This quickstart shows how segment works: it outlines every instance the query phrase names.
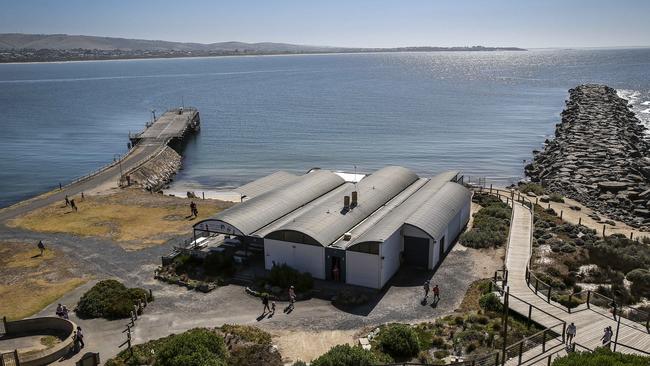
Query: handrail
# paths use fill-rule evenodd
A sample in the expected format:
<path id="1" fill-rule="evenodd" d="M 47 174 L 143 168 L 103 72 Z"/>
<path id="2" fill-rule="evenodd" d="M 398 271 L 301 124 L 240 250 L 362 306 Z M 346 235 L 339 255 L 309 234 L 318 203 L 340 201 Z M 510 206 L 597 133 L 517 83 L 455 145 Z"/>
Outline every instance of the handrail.
<path id="1" fill-rule="evenodd" d="M 612 341 L 613 344 L 615 344 L 615 346 L 624 347 L 640 353 L 642 354 L 649 355 L 650 355 L 650 352 L 639 349 L 632 346 L 627 345 L 619 342 Z"/>

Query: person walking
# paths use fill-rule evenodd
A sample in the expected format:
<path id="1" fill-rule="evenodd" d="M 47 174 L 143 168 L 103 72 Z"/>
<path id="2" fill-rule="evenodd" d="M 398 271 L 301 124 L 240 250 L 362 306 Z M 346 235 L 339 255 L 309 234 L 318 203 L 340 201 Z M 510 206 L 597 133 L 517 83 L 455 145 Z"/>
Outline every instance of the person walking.
<path id="1" fill-rule="evenodd" d="M 40 256 L 43 256 L 45 248 L 44 244 L 41 239 L 38 243 L 37 246 L 40 251 Z"/>
<path id="2" fill-rule="evenodd" d="M 60 317 L 63 317 L 63 309 L 62 304 L 59 303 L 56 309 L 56 315 Z"/>
<path id="3" fill-rule="evenodd" d="M 276 304 L 273 300 L 273 302 L 271 302 L 271 314 L 274 315 L 275 313 L 276 308 Z"/>
<path id="4" fill-rule="evenodd" d="M 289 289 L 289 297 L 290 303 L 289 307 L 290 309 L 294 309 L 296 296 L 294 287 L 292 284 Z"/>
<path id="5" fill-rule="evenodd" d="M 76 331 L 73 331 L 73 352 L 75 353 L 79 352 L 79 338 Z"/>
<path id="6" fill-rule="evenodd" d="M 271 310 L 269 306 L 269 295 L 265 293 L 262 297 L 262 301 L 263 305 L 264 306 L 262 315 L 265 315 L 267 311 L 271 312 Z"/>
<path id="7" fill-rule="evenodd" d="M 62 317 L 67 320 L 68 318 L 69 320 L 69 312 L 65 304 L 64 306 L 63 304 L 62 309 Z"/>
<path id="8" fill-rule="evenodd" d="M 428 280 L 426 280 L 423 285 L 424 295 L 424 297 L 425 301 L 428 297 L 429 292 L 430 288 L 430 281 Z"/>
<path id="9" fill-rule="evenodd" d="M 84 348 L 85 346 L 84 339 L 84 335 L 80 326 L 77 326 L 77 333 L 78 343 L 80 344 L 80 348 Z"/>
<path id="10" fill-rule="evenodd" d="M 571 345 L 574 338 L 576 334 L 577 330 L 577 329 L 574 323 L 573 322 L 567 327 L 566 334 L 566 343 L 567 345 Z"/>
<path id="11" fill-rule="evenodd" d="M 611 349 L 611 340 L 613 331 L 612 330 L 610 326 L 609 326 L 604 329 L 604 334 L 601 338 L 601 339 L 603 346 L 609 348 L 607 349 Z"/>
<path id="12" fill-rule="evenodd" d="M 433 287 L 432 292 L 433 290 L 433 298 L 434 302 L 435 302 L 439 301 L 440 297 L 440 290 L 438 285 L 437 284 Z"/>
<path id="13" fill-rule="evenodd" d="M 79 210 L 78 209 L 75 203 L 75 200 L 73 199 L 70 200 L 70 205 L 72 209 L 74 209 L 75 212 Z"/>
<path id="14" fill-rule="evenodd" d="M 68 195 L 65 195 L 65 203 L 66 207 L 70 205 L 70 201 Z"/>

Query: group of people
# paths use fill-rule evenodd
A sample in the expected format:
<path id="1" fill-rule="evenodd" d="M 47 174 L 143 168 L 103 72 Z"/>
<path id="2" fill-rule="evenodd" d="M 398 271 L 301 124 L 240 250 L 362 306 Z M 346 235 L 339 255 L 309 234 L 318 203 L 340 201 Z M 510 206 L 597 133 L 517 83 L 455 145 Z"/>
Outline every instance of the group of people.
<path id="1" fill-rule="evenodd" d="M 613 331 L 611 326 L 604 327 L 604 333 L 601 339 L 603 347 L 611 348 L 612 339 L 613 335 Z M 570 346 L 577 333 L 577 326 L 572 322 L 567 326 L 566 333 L 566 342 L 567 346 Z"/>
<path id="2" fill-rule="evenodd" d="M 56 315 L 64 319 L 69 319 L 69 312 L 68 308 L 60 303 L 59 303 L 56 309 Z"/>
<path id="3" fill-rule="evenodd" d="M 437 284 L 430 288 L 431 284 L 430 280 L 428 280 L 423 284 L 424 294 L 424 301 L 427 301 L 430 290 L 433 294 L 433 299 L 434 303 L 439 301 L 440 297 L 440 290 L 438 285 Z"/>
<path id="4" fill-rule="evenodd" d="M 190 206 L 191 213 L 190 217 L 194 217 L 194 218 L 198 217 L 198 211 L 196 203 L 193 201 L 191 201 Z"/>
<path id="5" fill-rule="evenodd" d="M 78 211 L 78 208 L 76 204 L 74 199 L 70 199 L 67 194 L 65 197 L 65 203 L 66 207 L 71 207 L 74 211 Z M 83 197 L 83 192 L 82 195 Z"/>
<path id="6" fill-rule="evenodd" d="M 73 351 L 77 353 L 80 349 L 85 347 L 84 339 L 84 335 L 82 330 L 80 326 L 77 326 L 77 328 L 75 332 L 73 332 Z"/>
<path id="7" fill-rule="evenodd" d="M 268 313 L 272 316 L 275 314 L 276 304 L 274 301 L 270 301 L 269 295 L 265 293 L 262 297 L 263 311 L 262 316 L 266 315 L 268 309 Z M 288 290 L 289 305 L 285 308 L 284 313 L 288 312 L 294 309 L 296 299 L 296 295 L 294 286 L 290 286 Z"/>

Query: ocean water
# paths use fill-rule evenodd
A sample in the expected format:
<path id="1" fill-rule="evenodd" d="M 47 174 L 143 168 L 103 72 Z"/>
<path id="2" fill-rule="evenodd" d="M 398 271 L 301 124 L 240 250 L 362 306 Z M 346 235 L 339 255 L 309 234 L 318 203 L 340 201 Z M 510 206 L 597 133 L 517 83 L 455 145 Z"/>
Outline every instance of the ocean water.
<path id="1" fill-rule="evenodd" d="M 584 82 L 607 83 L 633 102 L 634 111 L 647 122 L 650 118 L 650 49 L 585 49 L 577 50 L 535 50 L 524 52 L 393 53 L 205 58 L 0 65 L 0 206 L 4 206 L 70 181 L 101 166 L 126 151 L 129 131 L 140 131 L 154 108 L 159 114 L 167 108 L 184 104 L 199 107 L 203 131 L 188 142 L 184 155 L 184 167 L 174 183 L 176 187 L 209 188 L 230 188 L 280 169 L 301 173 L 314 167 L 368 172 L 389 164 L 404 165 L 425 176 L 447 169 L 459 169 L 474 179 L 479 176 L 498 183 L 514 182 L 522 177 L 524 163 L 553 131 L 570 88 Z"/>

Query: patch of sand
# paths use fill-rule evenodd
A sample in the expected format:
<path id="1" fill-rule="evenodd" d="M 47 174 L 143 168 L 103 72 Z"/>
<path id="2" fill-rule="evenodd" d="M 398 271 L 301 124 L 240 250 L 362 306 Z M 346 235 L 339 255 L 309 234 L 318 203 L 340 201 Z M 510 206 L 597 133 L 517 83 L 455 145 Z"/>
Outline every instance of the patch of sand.
<path id="1" fill-rule="evenodd" d="M 161 244 L 173 237 L 190 233 L 193 224 L 215 214 L 232 204 L 214 200 L 195 200 L 200 215 L 195 219 L 189 217 L 189 199 L 151 194 L 136 189 L 127 189 L 113 194 L 101 196 L 86 196 L 83 200 L 79 197 L 73 197 L 79 209 L 75 211 L 60 202 L 33 211 L 9 221 L 6 225 L 39 232 L 60 233 L 106 238 L 113 240 L 129 251 Z"/>
<path id="2" fill-rule="evenodd" d="M 89 277 L 79 273 L 70 260 L 64 257 L 62 252 L 46 249 L 43 256 L 39 256 L 39 251 L 34 245 L 12 242 L 1 242 L 0 247 L 0 300 L 0 313 L 10 319 L 21 319 L 32 315 L 73 289 L 88 281 Z"/>
<path id="3" fill-rule="evenodd" d="M 330 331 L 315 332 L 311 331 L 276 331 L 272 332 L 273 338 L 273 342 L 277 345 L 285 363 L 291 363 L 300 360 L 309 362 L 325 353 L 331 348 L 340 344 L 355 344 L 358 330 L 334 330 Z"/>

